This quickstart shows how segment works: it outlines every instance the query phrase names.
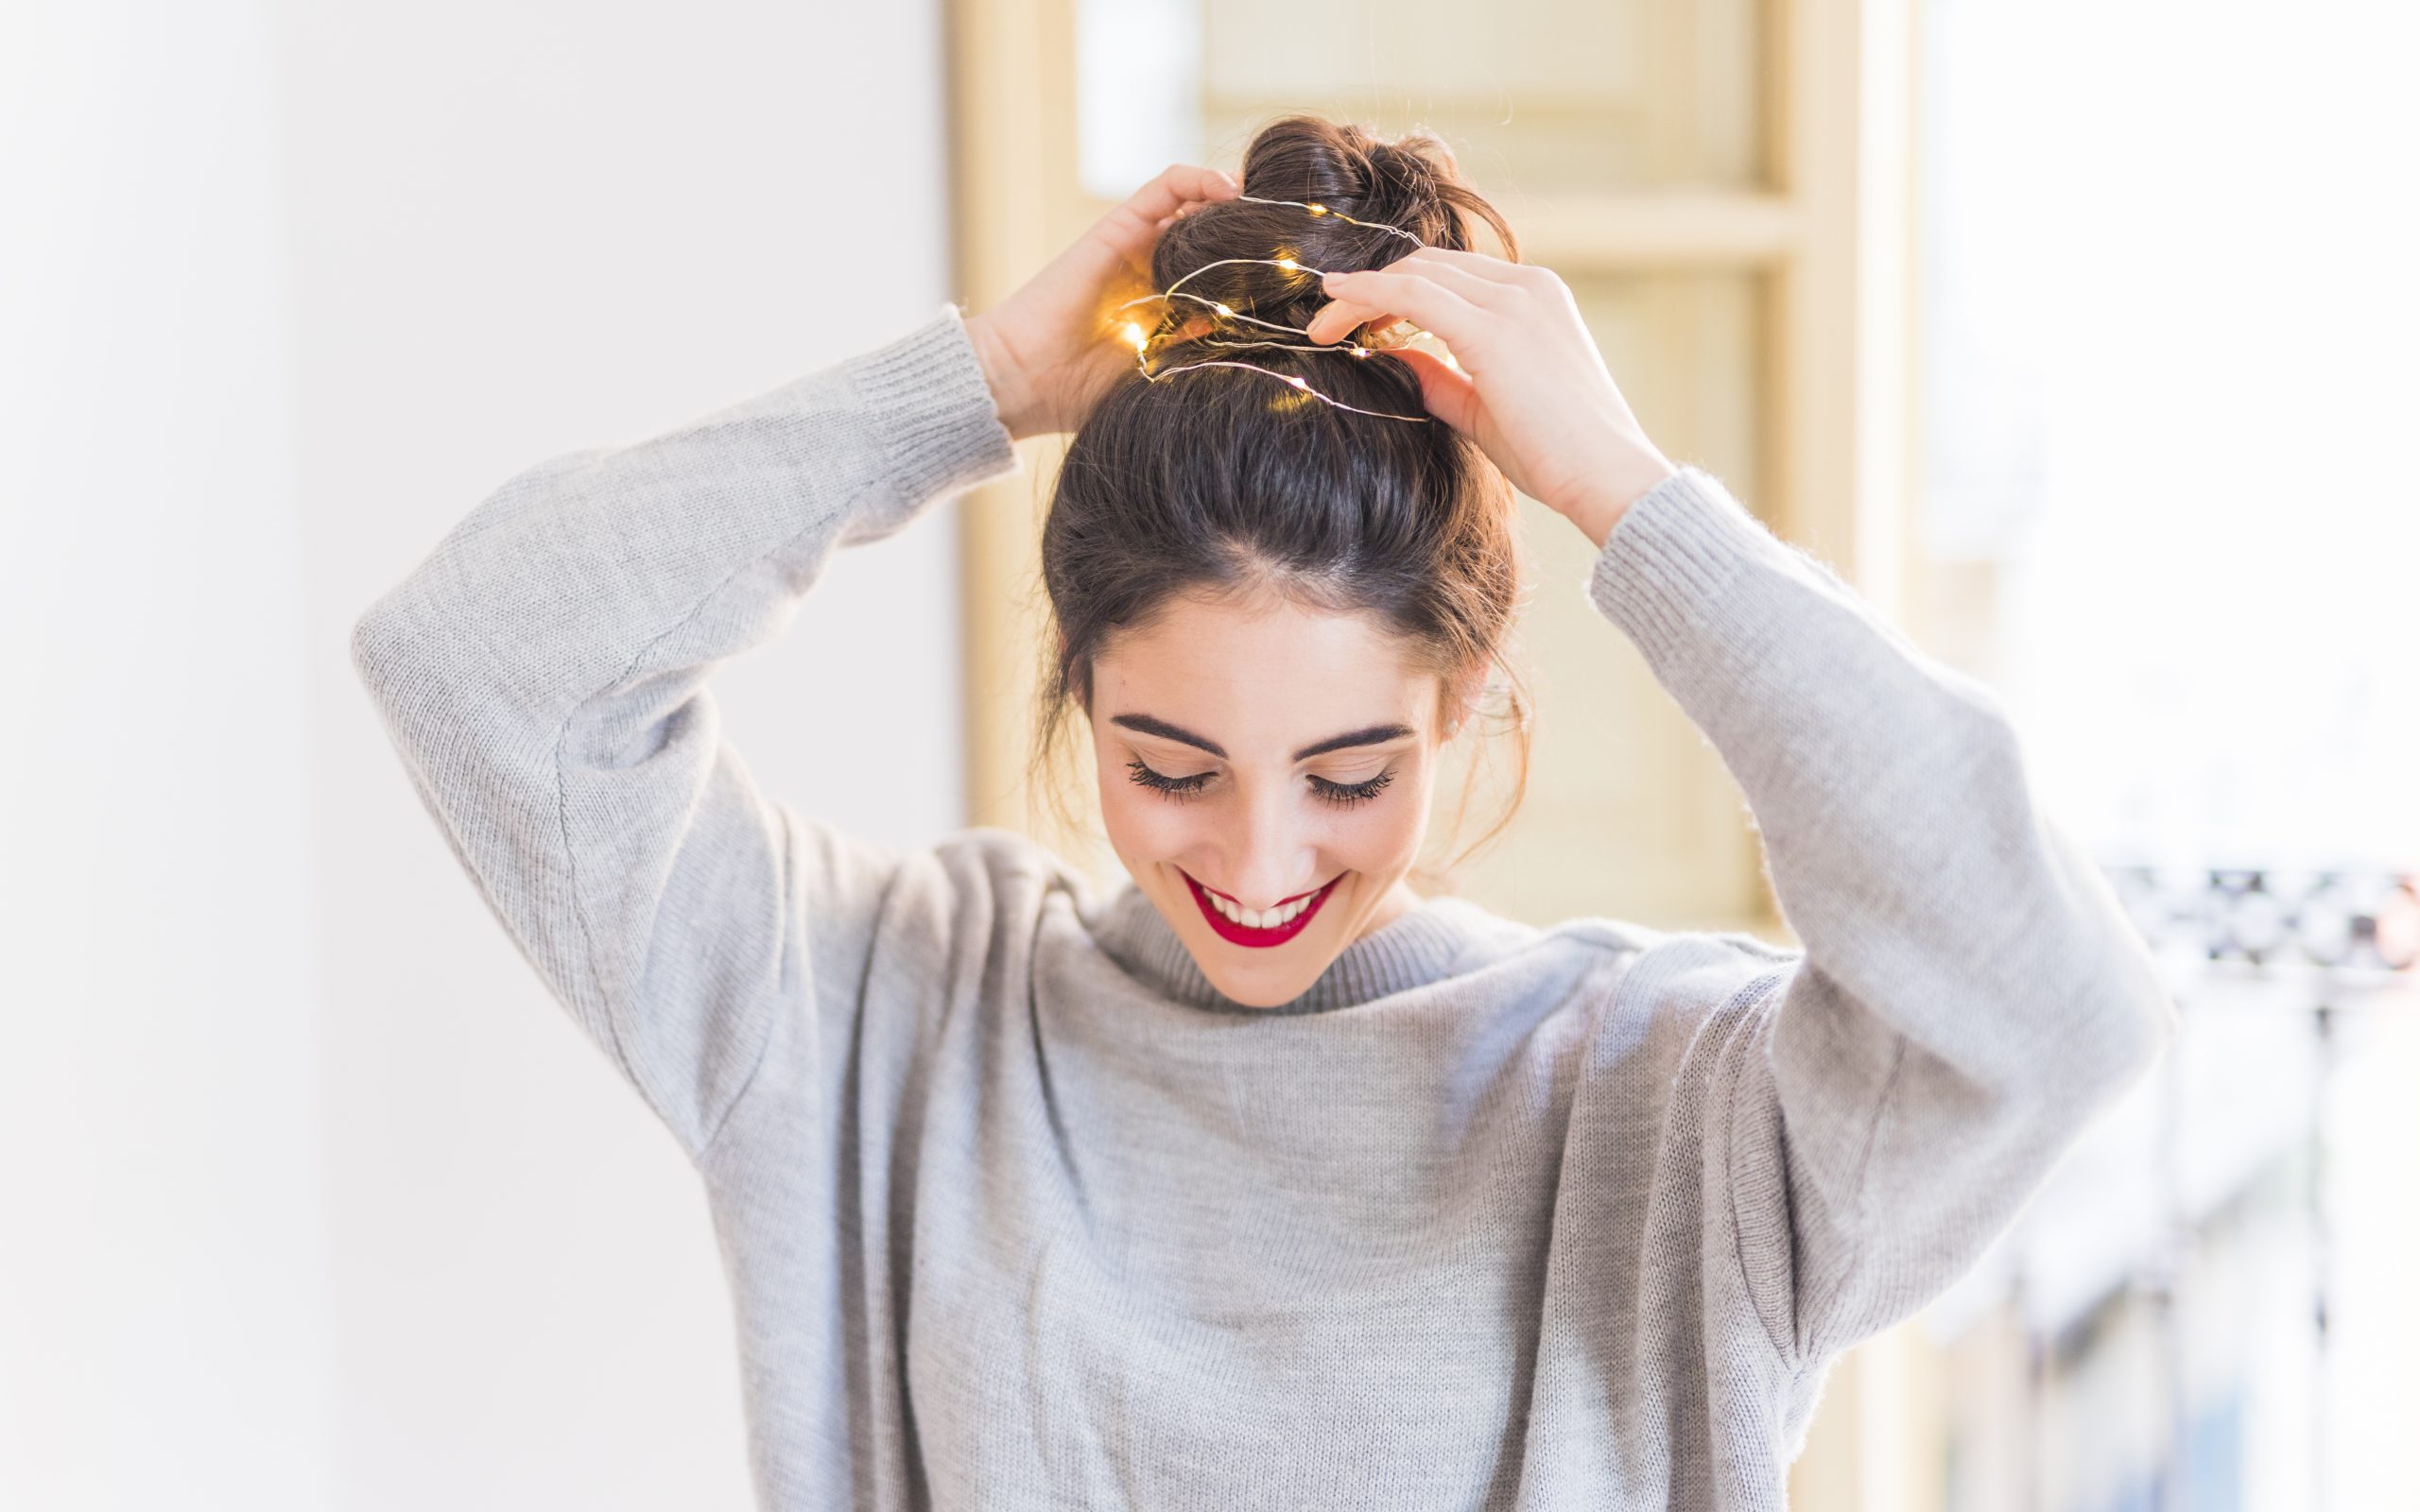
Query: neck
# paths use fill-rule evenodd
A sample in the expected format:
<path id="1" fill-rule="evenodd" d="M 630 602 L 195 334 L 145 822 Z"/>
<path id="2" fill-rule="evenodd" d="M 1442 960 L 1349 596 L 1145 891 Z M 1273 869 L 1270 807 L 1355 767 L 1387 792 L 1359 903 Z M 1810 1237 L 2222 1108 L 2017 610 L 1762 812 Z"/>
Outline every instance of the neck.
<path id="1" fill-rule="evenodd" d="M 1397 878 L 1355 938 L 1358 941 L 1386 927 L 1410 910 L 1419 906 L 1423 900 L 1414 892 L 1404 879 Z"/>

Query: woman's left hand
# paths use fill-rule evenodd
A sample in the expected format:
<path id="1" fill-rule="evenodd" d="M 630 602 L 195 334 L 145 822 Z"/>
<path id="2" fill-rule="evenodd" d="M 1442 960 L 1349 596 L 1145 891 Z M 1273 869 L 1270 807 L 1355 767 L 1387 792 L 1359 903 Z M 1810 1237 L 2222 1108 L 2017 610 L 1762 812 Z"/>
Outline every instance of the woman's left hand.
<path id="1" fill-rule="evenodd" d="M 1569 519 L 1600 548 L 1628 507 L 1677 470 L 1645 435 L 1584 325 L 1570 289 L 1550 269 L 1474 251 L 1426 247 L 1381 268 L 1328 273 L 1322 285 L 1334 300 L 1309 322 L 1305 333 L 1314 342 L 1334 339 L 1373 319 L 1381 327 L 1398 316 L 1442 338 L 1453 353 L 1452 364 L 1416 347 L 1387 350 L 1414 366 L 1428 411 L 1474 439 L 1520 490 Z"/>

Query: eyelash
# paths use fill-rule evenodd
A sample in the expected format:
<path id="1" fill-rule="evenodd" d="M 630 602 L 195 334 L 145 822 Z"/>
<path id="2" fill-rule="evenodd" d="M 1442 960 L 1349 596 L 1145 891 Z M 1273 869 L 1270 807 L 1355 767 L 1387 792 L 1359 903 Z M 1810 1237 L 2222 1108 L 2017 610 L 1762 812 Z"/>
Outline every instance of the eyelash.
<path id="1" fill-rule="evenodd" d="M 1184 801 L 1197 795 L 1213 774 L 1204 772 L 1183 778 L 1170 778 L 1150 768 L 1138 758 L 1127 763 L 1135 782 L 1158 792 L 1172 801 Z M 1354 784 L 1339 784 L 1314 776 L 1309 779 L 1315 792 L 1324 800 L 1340 808 L 1349 808 L 1376 797 L 1394 776 L 1391 768 L 1365 782 Z"/>

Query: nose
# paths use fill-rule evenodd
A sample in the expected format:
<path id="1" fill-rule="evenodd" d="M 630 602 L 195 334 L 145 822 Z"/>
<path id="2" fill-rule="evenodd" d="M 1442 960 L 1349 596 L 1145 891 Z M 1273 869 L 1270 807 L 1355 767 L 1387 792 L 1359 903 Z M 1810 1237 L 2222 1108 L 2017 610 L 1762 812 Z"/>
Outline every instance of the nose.
<path id="1" fill-rule="evenodd" d="M 1243 906 L 1263 910 L 1317 885 L 1322 879 L 1313 874 L 1317 856 L 1308 827 L 1302 822 L 1292 795 L 1283 783 L 1257 795 L 1244 807 L 1229 870 L 1227 889 Z"/>

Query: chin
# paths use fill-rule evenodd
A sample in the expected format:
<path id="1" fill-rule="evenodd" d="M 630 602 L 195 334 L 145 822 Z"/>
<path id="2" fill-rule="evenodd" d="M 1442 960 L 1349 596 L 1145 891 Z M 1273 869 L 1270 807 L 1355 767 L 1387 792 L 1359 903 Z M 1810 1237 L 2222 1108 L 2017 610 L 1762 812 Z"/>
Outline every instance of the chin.
<path id="1" fill-rule="evenodd" d="M 1311 988 L 1327 967 L 1334 954 L 1301 936 L 1283 952 L 1290 958 L 1263 965 L 1236 959 L 1245 952 L 1214 936 L 1205 942 L 1195 932 L 1180 936 L 1205 977 L 1227 998 L 1248 1006 L 1273 1007 L 1291 1001 Z M 1190 921 L 1199 929 L 1200 919 Z"/>
<path id="2" fill-rule="evenodd" d="M 1231 1000 L 1245 1006 L 1259 1008 L 1273 1008 L 1294 1000 L 1312 987 L 1327 963 L 1322 959 L 1316 969 L 1306 972 L 1289 971 L 1282 981 L 1255 976 L 1253 980 L 1225 979 L 1209 971 L 1206 963 L 1201 963 L 1197 955 L 1197 964 L 1202 965 L 1214 987 Z"/>
<path id="3" fill-rule="evenodd" d="M 1218 936 L 1201 913 L 1184 869 L 1171 866 L 1167 868 L 1178 895 L 1164 904 L 1164 911 L 1181 909 L 1183 915 L 1171 919 L 1194 960 L 1211 985 L 1229 999 L 1244 1006 L 1270 1008 L 1293 1001 L 1314 986 L 1338 953 L 1330 942 L 1352 934 L 1346 910 L 1358 901 L 1352 888 L 1357 873 L 1340 872 L 1323 906 L 1303 930 L 1285 944 L 1260 949 L 1240 946 Z"/>

